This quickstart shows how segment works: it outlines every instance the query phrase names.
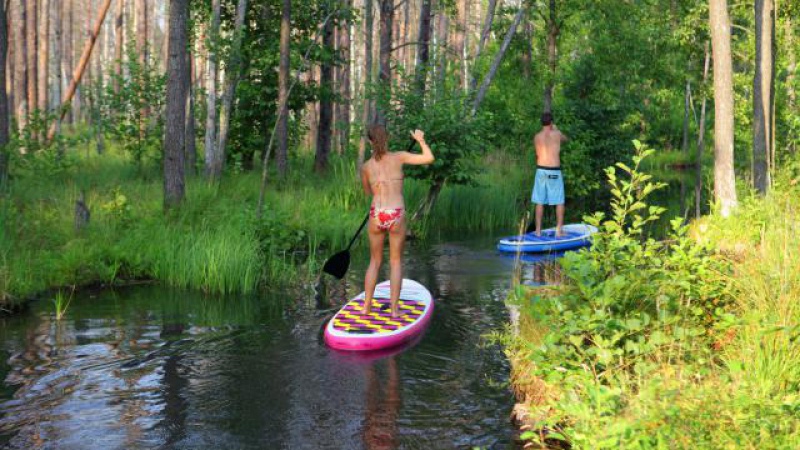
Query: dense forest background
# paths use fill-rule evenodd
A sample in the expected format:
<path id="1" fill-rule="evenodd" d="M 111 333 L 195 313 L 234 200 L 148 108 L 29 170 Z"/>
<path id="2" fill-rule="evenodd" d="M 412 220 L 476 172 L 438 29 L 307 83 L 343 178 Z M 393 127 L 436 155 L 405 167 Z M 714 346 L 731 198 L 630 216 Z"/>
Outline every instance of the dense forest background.
<path id="1" fill-rule="evenodd" d="M 414 175 L 430 181 L 429 207 L 444 184 L 471 183 L 483 156 L 502 151 L 518 155 L 528 153 L 540 112 L 553 109 L 558 126 L 572 138 L 564 157 L 569 192 L 574 200 L 594 199 L 601 185 L 602 168 L 630 158 L 633 138 L 658 149 L 661 157 L 678 167 L 697 169 L 695 213 L 705 206 L 703 180 L 716 178 L 718 196 L 735 198 L 731 177 L 717 172 L 734 170 L 744 184 L 765 191 L 770 175 L 797 146 L 799 124 L 796 95 L 797 5 L 792 2 L 748 2 L 657 0 L 643 2 L 597 1 L 358 0 L 297 2 L 286 1 L 12 0 L 6 2 L 7 40 L 6 78 L 12 146 L 5 150 L 19 170 L 50 154 L 52 164 L 64 164 L 64 140 L 76 136 L 93 139 L 100 154 L 112 138 L 138 163 L 165 160 L 175 189 L 182 189 L 182 177 L 196 173 L 215 180 L 226 175 L 225 169 L 254 170 L 257 166 L 285 178 L 295 159 L 314 154 L 313 171 L 324 173 L 332 155 L 360 162 L 369 154 L 363 136 L 364 125 L 378 120 L 387 122 L 398 146 L 405 146 L 405 131 L 415 126 L 425 129 L 439 158 L 435 167 Z M 715 89 L 732 89 L 732 98 L 715 94 Z M 170 99 L 187 104 L 170 113 Z M 181 193 L 167 193 L 168 202 L 180 202 Z M 727 66 L 722 42 L 730 43 Z M 181 164 L 168 164 L 181 153 Z M 718 166 L 713 177 L 703 171 Z"/>

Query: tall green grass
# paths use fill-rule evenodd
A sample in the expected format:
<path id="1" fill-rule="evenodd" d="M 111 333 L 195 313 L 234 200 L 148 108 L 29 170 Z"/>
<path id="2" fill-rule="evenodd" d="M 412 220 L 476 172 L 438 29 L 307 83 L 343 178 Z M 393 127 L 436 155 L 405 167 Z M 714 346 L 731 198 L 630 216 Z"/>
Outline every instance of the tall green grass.
<path id="1" fill-rule="evenodd" d="M 264 218 L 256 219 L 255 210 L 261 181 L 258 172 L 228 173 L 219 184 L 210 185 L 200 177 L 187 177 L 186 200 L 178 210 L 165 214 L 162 207 L 162 171 L 154 161 L 136 165 L 113 144 L 104 155 L 97 155 L 78 146 L 67 153 L 68 166 L 49 172 L 26 171 L 15 173 L 8 195 L 0 198 L 0 300 L 20 299 L 52 287 L 116 282 L 121 279 L 153 278 L 171 286 L 197 289 L 210 293 L 250 293 L 266 285 L 282 285 L 316 277 L 324 258 L 345 246 L 367 212 L 370 201 L 363 192 L 353 159 L 333 155 L 329 174 L 312 176 L 313 154 L 295 157 L 288 179 L 280 180 L 272 173 L 267 192 Z M 527 172 L 510 158 L 501 154 L 488 158 L 476 186 L 446 186 L 422 231 L 513 229 L 528 191 Z M 90 225 L 81 231 L 74 230 L 74 206 L 82 191 L 91 213 Z M 413 211 L 427 193 L 427 183 L 408 179 L 406 189 L 408 210 Z"/>

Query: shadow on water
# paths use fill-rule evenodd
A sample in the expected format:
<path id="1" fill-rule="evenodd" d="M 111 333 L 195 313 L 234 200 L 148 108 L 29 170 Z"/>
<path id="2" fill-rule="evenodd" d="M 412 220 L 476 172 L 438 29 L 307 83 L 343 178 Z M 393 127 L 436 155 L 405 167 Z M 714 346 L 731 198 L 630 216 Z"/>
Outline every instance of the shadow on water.
<path id="1" fill-rule="evenodd" d="M 359 293 L 367 255 L 364 248 L 358 250 L 348 277 L 341 282 L 328 281 L 323 299 L 308 293 L 276 292 L 260 297 L 214 298 L 151 286 L 82 294 L 74 299 L 65 318 L 57 322 L 53 305 L 44 301 L 34 304 L 27 314 L 3 319 L 0 338 L 5 364 L 1 369 L 5 380 L 0 396 L 0 436 L 6 448 L 112 449 L 135 448 L 284 448 L 288 449 L 459 448 L 514 448 L 514 429 L 508 418 L 514 401 L 508 389 L 508 364 L 499 347 L 485 344 L 482 334 L 504 328 L 508 319 L 504 303 L 514 263 L 494 253 L 494 238 L 444 243 L 416 244 L 408 246 L 407 275 L 430 288 L 437 302 L 432 324 L 419 341 L 386 354 L 357 355 L 331 351 L 320 341 L 321 329 L 343 301 Z"/>

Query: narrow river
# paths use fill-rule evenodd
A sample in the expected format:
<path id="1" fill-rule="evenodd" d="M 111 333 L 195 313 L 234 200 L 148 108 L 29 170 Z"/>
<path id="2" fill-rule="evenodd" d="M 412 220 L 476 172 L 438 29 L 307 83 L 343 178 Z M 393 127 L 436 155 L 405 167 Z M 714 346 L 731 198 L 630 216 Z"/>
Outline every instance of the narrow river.
<path id="1" fill-rule="evenodd" d="M 504 303 L 510 285 L 514 260 L 496 254 L 493 238 L 407 245 L 406 276 L 427 285 L 436 299 L 435 316 L 423 339 L 406 349 L 366 358 L 330 350 L 322 343 L 321 330 L 340 302 L 360 292 L 366 253 L 359 249 L 345 283 L 327 282 L 324 308 L 312 294 L 272 293 L 266 296 L 221 298 L 149 285 L 75 295 L 65 318 L 57 322 L 52 302 L 34 302 L 27 313 L 3 319 L 0 337 L 3 382 L 0 398 L 0 443 L 7 448 L 110 449 L 153 448 L 176 449 L 429 449 L 514 448 L 514 428 L 509 419 L 514 400 L 508 388 L 509 367 L 500 347 L 486 344 L 484 334 L 504 329 L 509 319 Z"/>

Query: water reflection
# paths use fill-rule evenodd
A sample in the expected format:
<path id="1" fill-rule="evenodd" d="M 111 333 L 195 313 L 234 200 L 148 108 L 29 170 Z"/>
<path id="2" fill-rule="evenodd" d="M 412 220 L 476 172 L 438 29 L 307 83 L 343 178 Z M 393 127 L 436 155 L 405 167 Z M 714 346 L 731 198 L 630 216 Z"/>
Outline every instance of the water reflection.
<path id="1" fill-rule="evenodd" d="M 357 256 L 347 279 L 326 286 L 327 308 L 318 310 L 313 295 L 279 291 L 267 297 L 217 298 L 156 287 L 143 287 L 75 296 L 65 319 L 57 321 L 49 303 L 34 304 L 27 315 L 3 319 L 0 331 L 0 350 L 5 351 L 4 390 L 0 392 L 0 443 L 11 449 L 250 448 L 332 449 L 351 448 L 509 448 L 513 429 L 508 417 L 514 400 L 504 385 L 509 370 L 500 348 L 483 345 L 482 334 L 502 328 L 508 319 L 504 305 L 512 264 L 494 254 L 492 243 L 433 244 L 408 250 L 408 276 L 427 285 L 436 298 L 435 316 L 426 334 L 408 347 L 381 354 L 357 355 L 334 352 L 322 345 L 319 332 L 337 307 L 362 290 L 363 269 Z"/>
<path id="2" fill-rule="evenodd" d="M 398 428 L 397 421 L 401 406 L 400 383 L 399 374 L 396 361 L 394 356 L 390 356 L 385 361 L 386 375 L 381 375 L 377 373 L 379 365 L 375 364 L 368 366 L 366 376 L 366 406 L 364 424 L 362 433 L 364 445 L 367 450 L 388 450 L 397 448 L 397 436 Z"/>

